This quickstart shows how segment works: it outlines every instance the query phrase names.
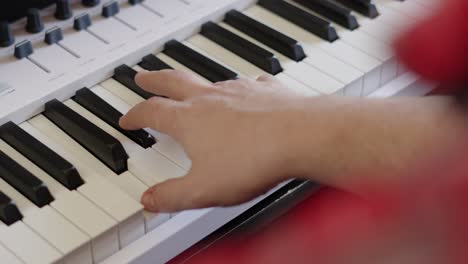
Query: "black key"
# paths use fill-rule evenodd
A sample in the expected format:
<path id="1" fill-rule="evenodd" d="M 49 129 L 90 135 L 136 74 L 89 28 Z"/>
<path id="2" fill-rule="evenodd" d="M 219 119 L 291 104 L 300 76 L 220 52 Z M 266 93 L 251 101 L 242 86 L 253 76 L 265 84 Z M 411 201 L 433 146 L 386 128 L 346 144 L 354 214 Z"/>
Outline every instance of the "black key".
<path id="1" fill-rule="evenodd" d="M 356 17 L 351 14 L 351 10 L 328 0 L 312 0 L 314 1 L 306 0 L 293 0 L 296 2 L 311 10 L 315 11 L 315 12 L 340 25 L 348 29 L 353 30 L 359 27 Z"/>
<path id="2" fill-rule="evenodd" d="M 50 203 L 54 200 L 48 189 L 41 180 L 36 177 L 0 150 L 0 177 L 6 182 L 22 194 L 39 207 L 42 207 Z"/>
<path id="3" fill-rule="evenodd" d="M 16 222 L 21 220 L 23 216 L 22 215 L 15 204 L 11 199 L 11 198 L 6 195 L 2 192 L 0 190 L 0 220 L 7 225 L 10 225 Z"/>
<path id="4" fill-rule="evenodd" d="M 334 0 L 345 6 L 361 14 L 371 18 L 375 18 L 379 16 L 379 13 L 375 5 L 369 0 Z"/>
<path id="5" fill-rule="evenodd" d="M 332 42 L 338 39 L 338 36 L 336 32 L 335 28 L 333 28 L 329 22 L 293 5 L 282 0 L 261 0 L 257 3 L 263 7 L 274 13 L 295 24 L 310 32 L 327 41 Z"/>
<path id="6" fill-rule="evenodd" d="M 154 55 L 152 54 L 148 54 L 150 55 L 145 56 L 142 60 L 138 65 L 146 70 L 151 71 L 158 71 L 168 69 L 173 69 L 172 67 L 167 64 L 163 61 L 158 58 Z"/>
<path id="7" fill-rule="evenodd" d="M 0 127 L 0 137 L 11 146 L 26 157 L 51 176 L 61 183 L 70 190 L 76 189 L 84 183 L 78 172 L 74 166 L 53 151 L 19 127 L 13 123 L 10 122 Z"/>
<path id="8" fill-rule="evenodd" d="M 234 53 L 270 74 L 275 75 L 283 71 L 283 70 L 279 61 L 274 54 L 265 49 L 254 44 L 243 38 L 220 26 L 212 22 L 208 22 L 202 26 L 201 34 L 228 50 Z"/>
<path id="9" fill-rule="evenodd" d="M 140 129 L 141 130 L 130 131 L 122 129 L 119 125 L 119 119 L 124 115 L 109 104 L 100 97 L 93 92 L 87 88 L 81 88 L 76 94 L 73 99 L 89 111 L 126 136 L 144 148 L 148 148 L 154 145 L 156 141 L 153 136 L 152 136 L 144 130 Z"/>
<path id="10" fill-rule="evenodd" d="M 148 99 L 157 95 L 154 94 L 146 91 L 141 88 L 136 84 L 135 79 L 136 74 L 137 76 L 137 71 L 126 65 L 121 65 L 114 70 L 114 74 L 113 78 L 120 83 L 139 95 L 145 99 Z"/>
<path id="11" fill-rule="evenodd" d="M 260 42 L 279 52 L 295 61 L 302 61 L 306 56 L 304 50 L 297 40 L 293 39 L 278 31 L 265 25 L 262 23 L 247 16 L 236 10 L 232 10 L 226 14 L 224 21 L 231 26 L 239 30 Z"/>
<path id="12" fill-rule="evenodd" d="M 55 99 L 45 104 L 45 110 L 43 114 L 66 133 L 116 173 L 120 174 L 127 171 L 127 162 L 128 156 L 120 142 L 116 139 L 62 103 Z"/>
<path id="13" fill-rule="evenodd" d="M 195 51 L 181 43 L 175 40 L 172 40 L 167 43 L 163 52 L 177 61 L 214 83 L 229 80 L 237 79 L 238 75 L 234 72 L 228 69 L 203 55 Z"/>
<path id="14" fill-rule="evenodd" d="M 21 128 L 12 122 L 9 122 L 0 127 L 0 138 L 2 139 L 35 164 L 63 185 L 70 190 L 74 190 L 81 186 L 84 182 L 83 180 L 74 166 Z"/>

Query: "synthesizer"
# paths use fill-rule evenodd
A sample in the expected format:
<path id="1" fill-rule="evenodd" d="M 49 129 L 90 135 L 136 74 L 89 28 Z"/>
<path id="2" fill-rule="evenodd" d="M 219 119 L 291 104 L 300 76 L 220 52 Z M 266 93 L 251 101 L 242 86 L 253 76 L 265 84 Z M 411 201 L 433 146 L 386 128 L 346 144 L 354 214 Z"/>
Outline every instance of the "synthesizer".
<path id="1" fill-rule="evenodd" d="M 8 3 L 0 8 L 0 88 L 0 263 L 165 263 L 277 190 L 288 183 L 283 183 L 262 196 L 239 206 L 185 211 L 173 214 L 154 214 L 145 212 L 139 202 L 140 196 L 148 187 L 168 179 L 183 176 L 190 168 L 191 162 L 180 145 L 168 136 L 153 130 L 124 131 L 118 125 L 119 118 L 135 105 L 155 95 L 143 91 L 133 80 L 137 72 L 176 69 L 191 72 L 211 82 L 220 82 L 240 77 L 255 78 L 263 74 L 272 74 L 294 92 L 306 96 L 326 95 L 383 97 L 403 95 L 421 96 L 435 87 L 405 69 L 392 52 L 391 45 L 394 38 L 407 27 L 433 10 L 437 4 L 435 0 L 202 0 L 58 0 L 54 1 L 32 1 L 19 16 L 8 12 Z"/>

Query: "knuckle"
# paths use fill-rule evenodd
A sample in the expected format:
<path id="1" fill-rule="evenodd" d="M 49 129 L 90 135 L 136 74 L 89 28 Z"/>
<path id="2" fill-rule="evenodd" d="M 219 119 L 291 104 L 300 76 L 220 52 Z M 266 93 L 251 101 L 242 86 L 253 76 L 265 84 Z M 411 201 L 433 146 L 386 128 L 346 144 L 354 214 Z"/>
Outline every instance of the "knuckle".
<path id="1" fill-rule="evenodd" d="M 259 81 L 266 81 L 270 80 L 270 76 L 266 74 L 263 74 L 256 79 Z"/>

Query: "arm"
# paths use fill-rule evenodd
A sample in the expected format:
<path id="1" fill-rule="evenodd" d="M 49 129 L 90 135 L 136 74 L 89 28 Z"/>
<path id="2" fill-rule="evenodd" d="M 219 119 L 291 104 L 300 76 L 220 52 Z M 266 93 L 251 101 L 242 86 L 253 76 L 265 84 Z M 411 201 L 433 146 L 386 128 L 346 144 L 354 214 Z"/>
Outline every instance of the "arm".
<path id="1" fill-rule="evenodd" d="M 331 97 L 308 99 L 303 111 L 295 114 L 306 122 L 296 122 L 303 125 L 305 129 L 295 128 L 302 132 L 296 137 L 291 138 L 295 143 L 293 152 L 298 163 L 295 167 L 298 171 L 297 175 L 304 175 L 309 179 L 318 181 L 325 184 L 354 192 L 358 192 L 363 185 L 380 186 L 387 184 L 405 184 L 406 180 L 401 177 L 409 177 L 408 172 L 423 163 L 434 159 L 443 157 L 455 148 L 467 131 L 465 125 L 463 112 L 452 97 L 435 96 L 431 97 L 406 97 L 382 99 Z"/>
<path id="2" fill-rule="evenodd" d="M 180 142 L 192 160 L 192 168 L 185 177 L 167 181 L 151 188 L 143 195 L 142 202 L 149 211 L 176 211 L 191 208 L 236 204 L 250 199 L 281 181 L 291 177 L 307 178 L 324 184 L 357 192 L 360 184 L 383 184 L 387 182 L 399 182 L 403 171 L 423 158 L 438 154 L 463 133 L 464 129 L 461 114 L 449 97 L 420 98 L 364 99 L 328 96 L 305 98 L 291 93 L 273 78 L 265 76 L 256 81 L 243 79 L 215 84 L 210 84 L 186 73 L 175 71 L 162 71 L 157 73 L 145 73 L 137 75 L 136 81 L 144 89 L 170 98 L 153 98 L 133 108 L 121 121 L 121 127 L 128 129 L 149 127 L 170 135 Z M 388 172 L 373 178 L 363 178 L 366 173 L 371 171 Z"/>

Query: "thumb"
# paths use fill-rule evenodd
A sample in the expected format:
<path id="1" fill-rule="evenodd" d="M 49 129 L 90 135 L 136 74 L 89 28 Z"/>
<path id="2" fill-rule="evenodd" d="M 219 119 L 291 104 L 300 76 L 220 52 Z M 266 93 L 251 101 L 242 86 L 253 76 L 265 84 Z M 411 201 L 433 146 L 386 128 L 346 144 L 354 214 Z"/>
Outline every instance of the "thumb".
<path id="1" fill-rule="evenodd" d="M 203 181 L 197 180 L 193 180 L 197 178 L 192 171 L 189 174 L 181 178 L 171 179 L 156 185 L 148 189 L 142 196 L 141 201 L 147 211 L 154 212 L 175 212 L 190 209 L 209 207 L 213 205 L 209 198 L 210 198 L 207 186 L 203 186 Z"/>

